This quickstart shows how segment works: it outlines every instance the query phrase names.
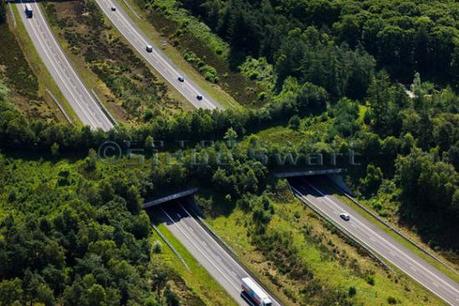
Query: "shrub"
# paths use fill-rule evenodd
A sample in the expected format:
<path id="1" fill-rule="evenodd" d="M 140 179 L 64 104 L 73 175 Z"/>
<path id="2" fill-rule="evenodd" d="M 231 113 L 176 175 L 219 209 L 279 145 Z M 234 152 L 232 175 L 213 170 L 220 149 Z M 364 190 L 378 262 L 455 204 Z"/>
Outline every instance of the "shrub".
<path id="1" fill-rule="evenodd" d="M 356 288 L 353 286 L 351 286 L 348 291 L 348 295 L 351 297 L 355 296 L 357 292 Z"/>
<path id="2" fill-rule="evenodd" d="M 395 298 L 391 296 L 390 295 L 387 299 L 387 302 L 392 305 L 397 304 L 397 302 L 396 298 Z"/>

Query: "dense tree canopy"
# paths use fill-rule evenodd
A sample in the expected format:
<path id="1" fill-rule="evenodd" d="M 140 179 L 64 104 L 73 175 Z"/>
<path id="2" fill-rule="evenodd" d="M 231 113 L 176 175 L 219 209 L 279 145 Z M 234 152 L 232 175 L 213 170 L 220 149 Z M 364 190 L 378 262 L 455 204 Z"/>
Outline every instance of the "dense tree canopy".
<path id="1" fill-rule="evenodd" d="M 408 82 L 416 70 L 427 77 L 447 81 L 456 80 L 459 76 L 459 17 L 459 4 L 452 0 L 423 0 L 419 1 L 407 0 L 347 0 L 343 1 L 331 0 L 294 0 L 288 1 L 268 0 L 258 1 L 236 0 L 225 1 L 207 0 L 179 0 L 183 6 L 202 19 L 232 46 L 233 52 L 256 56 L 265 56 L 272 62 L 286 54 L 281 50 L 291 31 L 297 29 L 302 32 L 311 26 L 329 35 L 338 47 L 344 42 L 352 48 L 362 48 L 375 57 L 379 65 L 387 69 L 393 76 L 401 81 Z"/>

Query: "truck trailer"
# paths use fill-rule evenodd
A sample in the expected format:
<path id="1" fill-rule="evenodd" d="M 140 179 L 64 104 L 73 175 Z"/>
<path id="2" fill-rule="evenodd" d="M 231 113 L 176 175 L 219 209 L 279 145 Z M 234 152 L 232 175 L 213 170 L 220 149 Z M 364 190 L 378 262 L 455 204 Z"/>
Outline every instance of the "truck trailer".
<path id="1" fill-rule="evenodd" d="M 247 295 L 248 298 L 258 306 L 271 306 L 272 302 L 270 298 L 269 297 L 257 283 L 247 276 L 246 278 L 242 278 L 242 282 L 241 286 L 242 288 L 243 294 Z"/>

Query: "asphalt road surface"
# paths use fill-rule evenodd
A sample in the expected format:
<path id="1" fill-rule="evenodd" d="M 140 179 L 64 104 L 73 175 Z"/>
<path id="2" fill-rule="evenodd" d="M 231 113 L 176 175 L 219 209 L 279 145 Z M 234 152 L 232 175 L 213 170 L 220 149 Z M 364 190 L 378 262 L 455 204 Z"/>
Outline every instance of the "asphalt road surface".
<path id="1" fill-rule="evenodd" d="M 93 129 L 101 128 L 106 131 L 112 129 L 113 125 L 102 110 L 95 99 L 84 85 L 76 73 L 63 52 L 47 24 L 38 4 L 34 2 L 28 2 L 31 6 L 33 10 L 33 18 L 27 18 L 25 14 L 25 3 L 18 3 L 17 5 L 23 23 L 40 57 L 63 94 L 83 124 L 89 126 Z"/>
<path id="2" fill-rule="evenodd" d="M 96 0 L 101 9 L 117 29 L 153 68 L 158 72 L 173 86 L 193 105 L 197 108 L 211 109 L 222 108 L 219 104 L 204 93 L 191 79 L 187 78 L 185 74 L 173 64 L 168 59 L 161 49 L 156 46 L 146 38 L 122 8 L 113 1 L 109 0 Z M 153 49 L 152 52 L 147 52 L 146 45 L 151 45 Z M 178 80 L 179 76 L 184 77 L 184 83 Z M 202 100 L 197 99 L 198 94 L 202 96 Z M 116 11 L 112 11 L 112 6 L 116 7 Z"/>
<path id="3" fill-rule="evenodd" d="M 409 250 L 393 239 L 387 234 L 348 206 L 332 196 L 321 190 L 316 180 L 303 178 L 299 179 L 290 179 L 293 192 L 306 204 L 321 212 L 322 215 L 331 220 L 349 233 L 376 253 L 387 260 L 445 301 L 452 305 L 459 305 L 459 284 L 452 280 Z M 346 221 L 342 220 L 339 215 L 343 212 L 347 212 L 350 216 L 350 220 Z"/>
<path id="4" fill-rule="evenodd" d="M 241 279 L 245 277 L 250 277 L 248 273 L 235 261 L 195 219 L 184 205 L 181 204 L 175 205 L 174 204 L 160 209 L 164 215 L 164 223 L 171 232 L 187 249 L 193 256 L 209 273 L 229 294 L 238 304 L 248 306 L 249 302 L 241 297 Z M 274 306 L 280 304 L 271 297 Z"/>

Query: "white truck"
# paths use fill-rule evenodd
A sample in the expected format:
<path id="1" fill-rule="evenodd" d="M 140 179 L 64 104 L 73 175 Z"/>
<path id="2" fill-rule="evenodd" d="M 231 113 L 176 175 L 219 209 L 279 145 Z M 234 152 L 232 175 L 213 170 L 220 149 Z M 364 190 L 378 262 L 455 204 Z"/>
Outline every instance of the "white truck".
<path id="1" fill-rule="evenodd" d="M 26 4 L 25 5 L 25 14 L 27 17 L 28 18 L 32 18 L 33 16 L 33 11 L 32 6 L 28 3 Z"/>
<path id="2" fill-rule="evenodd" d="M 270 306 L 272 305 L 272 301 L 259 285 L 249 277 L 245 277 L 247 278 L 242 278 L 242 283 L 241 285 L 243 293 L 244 294 L 253 302 L 258 306 Z"/>

